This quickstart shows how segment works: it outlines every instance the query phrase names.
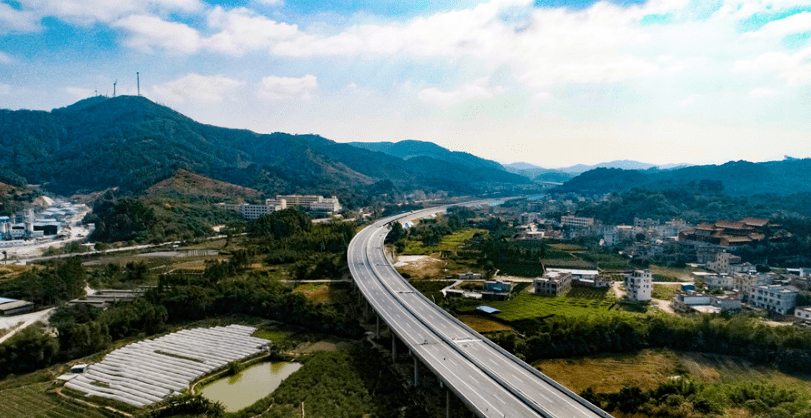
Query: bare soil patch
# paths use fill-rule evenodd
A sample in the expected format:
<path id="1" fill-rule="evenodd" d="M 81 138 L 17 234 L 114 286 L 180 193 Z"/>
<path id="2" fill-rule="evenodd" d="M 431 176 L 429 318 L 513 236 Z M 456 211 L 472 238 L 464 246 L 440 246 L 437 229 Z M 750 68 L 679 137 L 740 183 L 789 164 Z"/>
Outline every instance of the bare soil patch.
<path id="1" fill-rule="evenodd" d="M 446 261 L 437 258 L 432 256 L 399 256 L 395 266 L 400 274 L 406 274 L 412 278 L 418 280 L 436 278 L 441 278 L 446 275 L 445 268 Z"/>
<path id="2" fill-rule="evenodd" d="M 459 318 L 462 322 L 469 326 L 476 331 L 480 333 L 507 331 L 511 331 L 512 327 L 490 319 L 475 315 L 460 315 Z"/>

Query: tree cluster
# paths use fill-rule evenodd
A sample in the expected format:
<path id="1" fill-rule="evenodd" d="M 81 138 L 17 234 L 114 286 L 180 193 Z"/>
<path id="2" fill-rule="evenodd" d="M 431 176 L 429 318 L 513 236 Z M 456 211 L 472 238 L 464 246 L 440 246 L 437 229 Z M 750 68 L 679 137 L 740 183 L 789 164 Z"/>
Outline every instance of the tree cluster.
<path id="1" fill-rule="evenodd" d="M 618 315 L 572 317 L 554 316 L 549 318 L 521 321 L 512 324 L 523 336 L 507 333 L 494 336 L 493 341 L 531 362 L 545 358 L 560 358 L 591 355 L 610 352 L 630 352 L 645 348 L 668 348 L 681 351 L 694 351 L 739 356 L 760 364 L 768 364 L 787 371 L 811 373 L 811 332 L 794 327 L 774 327 L 759 323 L 755 319 L 741 316 L 730 318 L 705 316 L 695 317 L 678 317 L 661 314 L 649 314 L 644 316 Z"/>

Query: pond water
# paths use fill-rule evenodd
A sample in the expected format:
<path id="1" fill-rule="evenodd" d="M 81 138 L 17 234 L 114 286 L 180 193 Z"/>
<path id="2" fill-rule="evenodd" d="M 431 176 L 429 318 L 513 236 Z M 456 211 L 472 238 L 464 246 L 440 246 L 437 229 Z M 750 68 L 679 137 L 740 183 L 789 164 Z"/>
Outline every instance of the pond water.
<path id="1" fill-rule="evenodd" d="M 203 396 L 213 401 L 222 402 L 228 412 L 237 411 L 252 404 L 273 392 L 280 384 L 286 378 L 301 367 L 301 363 L 285 362 L 264 362 L 252 366 L 235 375 L 222 378 L 204 387 L 201 392 Z"/>

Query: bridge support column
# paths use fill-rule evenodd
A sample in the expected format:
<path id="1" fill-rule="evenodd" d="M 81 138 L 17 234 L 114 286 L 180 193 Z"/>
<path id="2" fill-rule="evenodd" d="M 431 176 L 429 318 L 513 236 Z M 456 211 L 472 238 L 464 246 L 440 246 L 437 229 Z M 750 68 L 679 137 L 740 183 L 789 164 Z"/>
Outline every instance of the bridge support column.
<path id="1" fill-rule="evenodd" d="M 445 390 L 446 394 L 446 418 L 450 418 L 450 391 L 447 389 Z"/>
<path id="2" fill-rule="evenodd" d="M 416 356 L 414 356 L 414 384 L 415 388 L 418 384 L 419 374 L 419 365 L 418 360 Z"/>
<path id="3" fill-rule="evenodd" d="M 397 359 L 396 335 L 392 332 L 392 355 L 393 361 L 396 361 Z"/>

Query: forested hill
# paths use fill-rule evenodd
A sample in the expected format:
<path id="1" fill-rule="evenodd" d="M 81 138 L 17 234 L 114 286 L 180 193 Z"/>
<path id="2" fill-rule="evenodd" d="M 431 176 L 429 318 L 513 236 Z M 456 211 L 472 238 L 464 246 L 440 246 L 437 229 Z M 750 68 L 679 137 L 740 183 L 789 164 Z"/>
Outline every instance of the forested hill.
<path id="1" fill-rule="evenodd" d="M 492 190 L 509 190 L 513 187 L 528 187 L 529 179 L 496 168 L 475 167 L 423 157 L 408 160 L 339 143 L 314 135 L 264 134 L 200 124 L 177 112 L 138 96 L 120 96 L 115 98 L 94 97 L 51 112 L 0 110 L 0 169 L 6 178 L 17 176 L 29 183 L 41 184 L 50 191 L 67 195 L 80 191 L 93 191 L 114 187 L 139 192 L 183 169 L 215 179 L 254 188 L 269 194 L 298 192 L 335 193 L 347 200 L 366 196 L 369 190 L 392 193 L 420 189 L 432 191 L 441 189 L 453 193 L 476 193 Z"/>
<path id="2" fill-rule="evenodd" d="M 481 158 L 465 152 L 455 151 L 451 151 L 445 148 L 430 142 L 411 140 L 404 140 L 397 142 L 350 142 L 349 144 L 357 147 L 373 151 L 378 151 L 383 153 L 401 158 L 405 160 L 418 157 L 427 157 L 455 164 L 476 168 L 489 168 L 501 170 L 506 170 L 502 165 L 494 161 Z"/>
<path id="3" fill-rule="evenodd" d="M 602 194 L 627 190 L 635 187 L 656 190 L 672 189 L 686 187 L 712 192 L 721 192 L 734 196 L 761 194 L 769 194 L 786 195 L 811 192 L 811 159 L 796 159 L 788 158 L 784 160 L 756 163 L 741 161 L 730 162 L 720 165 L 693 166 L 670 170 L 630 170 L 599 168 L 584 173 L 555 189 L 554 192 L 572 192 L 584 194 Z"/>

